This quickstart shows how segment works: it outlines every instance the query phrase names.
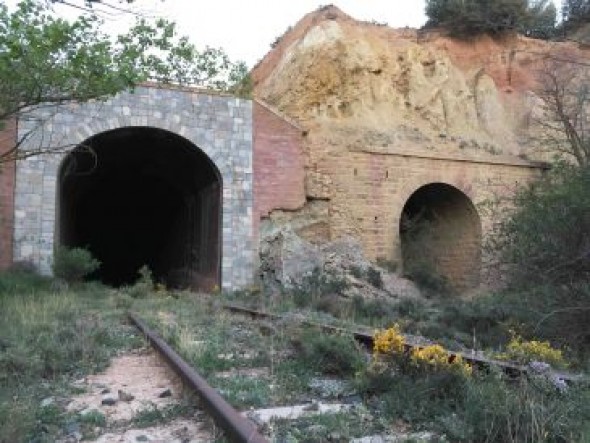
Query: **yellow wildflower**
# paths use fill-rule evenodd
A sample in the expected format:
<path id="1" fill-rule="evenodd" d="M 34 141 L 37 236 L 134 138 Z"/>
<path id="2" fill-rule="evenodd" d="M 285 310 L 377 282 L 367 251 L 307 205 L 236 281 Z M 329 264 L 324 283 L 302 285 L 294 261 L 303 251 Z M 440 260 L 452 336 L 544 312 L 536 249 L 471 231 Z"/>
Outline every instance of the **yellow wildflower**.
<path id="1" fill-rule="evenodd" d="M 498 357 L 505 360 L 513 360 L 522 363 L 528 363 L 532 361 L 541 361 L 557 367 L 567 366 L 561 350 L 552 347 L 549 342 L 536 340 L 526 341 L 514 334 L 507 346 L 507 353 L 499 354 Z"/>
<path id="2" fill-rule="evenodd" d="M 382 354 L 400 354 L 404 352 L 405 346 L 405 339 L 401 333 L 398 325 L 397 324 L 385 330 L 375 332 L 374 338 L 373 351 L 375 355 Z"/>
<path id="3" fill-rule="evenodd" d="M 466 375 L 470 375 L 472 373 L 472 369 L 470 365 L 464 361 L 462 357 L 458 355 L 450 355 L 448 351 L 442 346 L 438 344 L 434 344 L 421 348 L 414 348 L 411 353 L 411 360 L 417 367 L 427 368 L 437 370 L 456 370 Z"/>

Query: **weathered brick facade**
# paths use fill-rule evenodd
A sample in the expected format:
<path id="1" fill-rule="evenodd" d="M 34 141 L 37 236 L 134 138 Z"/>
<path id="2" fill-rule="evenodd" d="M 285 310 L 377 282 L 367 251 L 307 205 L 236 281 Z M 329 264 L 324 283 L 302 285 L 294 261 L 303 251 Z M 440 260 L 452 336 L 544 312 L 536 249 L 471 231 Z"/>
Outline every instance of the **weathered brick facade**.
<path id="1" fill-rule="evenodd" d="M 215 96 L 189 91 L 141 88 L 134 94 L 122 94 L 105 103 L 93 103 L 60 110 L 49 117 L 45 130 L 52 134 L 52 142 L 73 147 L 93 136 L 116 128 L 143 127 L 161 128 L 184 137 L 205 153 L 219 170 L 222 181 L 221 264 L 222 286 L 228 290 L 252 284 L 256 274 L 260 221 L 276 210 L 295 211 L 305 207 L 307 201 L 321 201 L 327 209 L 322 225 L 322 235 L 326 240 L 349 236 L 359 239 L 369 259 L 386 259 L 404 267 L 399 225 L 404 207 L 414 193 L 428 184 L 445 184 L 457 190 L 458 198 L 437 208 L 455 226 L 456 238 L 435 242 L 433 256 L 444 273 L 460 287 L 472 286 L 478 282 L 481 241 L 493 220 L 478 210 L 478 204 L 501 193 L 510 192 L 519 183 L 527 182 L 540 174 L 540 166 L 517 158 L 489 155 L 446 154 L 384 146 L 352 148 L 305 136 L 298 125 L 287 120 L 262 102 Z M 56 194 L 59 184 L 59 169 L 64 153 L 38 156 L 19 162 L 18 167 L 6 163 L 0 177 L 0 267 L 6 268 L 15 260 L 30 260 L 44 272 L 49 272 L 55 243 L 59 242 Z M 0 149 L 8 149 L 17 137 L 15 124 L 9 124 L 0 135 Z M 23 134 L 32 129 L 23 123 L 18 132 Z M 39 142 L 38 137 L 30 137 L 29 143 Z"/>
<path id="2" fill-rule="evenodd" d="M 478 209 L 479 205 L 487 200 L 513 191 L 516 186 L 538 177 L 543 166 L 513 157 L 489 156 L 448 155 L 417 151 L 371 147 L 355 150 L 315 142 L 307 148 L 310 155 L 306 186 L 308 197 L 330 200 L 330 239 L 349 236 L 359 239 L 367 256 L 372 260 L 385 259 L 403 267 L 400 233 L 400 223 L 404 207 L 412 195 L 423 186 L 436 183 L 449 185 L 461 192 L 473 203 L 480 221 L 480 226 L 474 226 L 485 235 L 493 221 L 489 216 Z M 468 262 L 474 257 L 480 257 L 481 243 L 475 245 L 472 239 L 454 238 L 454 248 L 440 255 L 441 270 L 460 287 L 469 286 L 469 282 L 463 281 L 465 269 L 471 266 Z M 455 219 L 456 225 L 463 222 L 459 219 Z"/>
<path id="3" fill-rule="evenodd" d="M 300 209 L 305 203 L 305 195 L 304 182 L 305 178 L 302 129 L 295 124 L 287 121 L 273 110 L 261 102 L 255 101 L 253 105 L 254 139 L 253 147 L 254 151 L 253 165 L 254 177 L 254 236 L 258 238 L 260 219 L 269 215 L 271 211 L 280 209 L 285 210 L 293 210 Z"/>

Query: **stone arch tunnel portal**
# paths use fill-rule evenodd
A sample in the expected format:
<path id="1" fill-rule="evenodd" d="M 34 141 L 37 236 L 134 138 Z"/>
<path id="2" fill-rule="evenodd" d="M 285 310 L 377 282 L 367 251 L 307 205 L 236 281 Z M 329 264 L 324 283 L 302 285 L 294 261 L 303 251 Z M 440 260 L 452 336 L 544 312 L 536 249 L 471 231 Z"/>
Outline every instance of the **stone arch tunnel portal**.
<path id="1" fill-rule="evenodd" d="M 452 289 L 462 292 L 475 287 L 479 284 L 480 274 L 482 227 L 477 211 L 469 197 L 455 187 L 441 183 L 431 183 L 416 190 L 407 201 L 403 209 L 400 224 L 400 235 L 403 266 L 405 273 L 416 279 L 438 276 L 448 283 Z"/>
<path id="2" fill-rule="evenodd" d="M 101 133 L 90 138 L 67 155 L 61 165 L 58 181 L 58 245 L 87 248 L 102 264 L 94 276 L 106 284 L 117 286 L 133 283 L 138 277 L 138 271 L 144 264 L 149 267 L 157 281 L 176 287 L 190 287 L 198 289 L 209 289 L 220 284 L 222 183 L 220 173 L 207 155 L 185 138 L 164 130 L 145 127 L 126 127 Z"/>

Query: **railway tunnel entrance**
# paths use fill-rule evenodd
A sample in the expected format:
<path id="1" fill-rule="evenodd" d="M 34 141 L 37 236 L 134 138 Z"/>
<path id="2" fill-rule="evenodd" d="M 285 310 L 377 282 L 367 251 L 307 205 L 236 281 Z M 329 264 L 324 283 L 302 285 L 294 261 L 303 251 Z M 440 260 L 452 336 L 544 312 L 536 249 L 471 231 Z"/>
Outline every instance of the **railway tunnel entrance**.
<path id="1" fill-rule="evenodd" d="M 455 187 L 441 183 L 433 183 L 424 186 L 415 191 L 407 201 L 403 209 L 400 224 L 400 237 L 404 272 L 415 280 L 429 280 L 426 284 L 445 286 L 460 292 L 476 287 L 480 280 L 481 246 L 481 223 L 477 211 L 469 197 Z"/>
<path id="2" fill-rule="evenodd" d="M 73 150 L 62 162 L 58 179 L 58 245 L 87 248 L 102 264 L 94 277 L 109 285 L 117 286 L 134 283 L 138 276 L 138 269 L 147 264 L 156 280 L 170 286 L 209 289 L 220 284 L 222 181 L 220 173 L 207 155 L 192 143 L 180 136 L 161 129 L 141 127 L 127 127 L 101 133 L 92 137 Z"/>

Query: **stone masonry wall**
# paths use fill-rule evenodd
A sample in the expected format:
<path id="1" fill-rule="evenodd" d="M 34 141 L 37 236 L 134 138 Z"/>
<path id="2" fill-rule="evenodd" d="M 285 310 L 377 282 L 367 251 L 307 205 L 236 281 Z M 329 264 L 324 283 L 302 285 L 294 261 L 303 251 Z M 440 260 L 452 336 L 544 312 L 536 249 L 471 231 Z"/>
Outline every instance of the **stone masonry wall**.
<path id="1" fill-rule="evenodd" d="M 153 127 L 169 131 L 184 137 L 209 156 L 220 172 L 223 184 L 222 207 L 222 289 L 231 290 L 251 284 L 253 280 L 256 248 L 253 240 L 252 101 L 230 97 L 210 95 L 194 91 L 140 87 L 133 93 L 122 93 L 106 101 L 50 108 L 45 110 L 41 120 L 45 122 L 41 128 L 31 119 L 22 122 L 19 128 L 19 136 L 34 131 L 25 144 L 25 149 L 34 149 L 41 145 L 53 147 L 67 147 L 58 153 L 32 157 L 18 163 L 15 198 L 14 259 L 31 261 L 44 273 L 50 273 L 59 220 L 56 220 L 58 175 L 60 164 L 68 151 L 98 133 L 124 127 Z"/>
<path id="2" fill-rule="evenodd" d="M 296 125 L 285 120 L 262 103 L 255 101 L 253 106 L 254 124 L 253 132 L 254 136 L 254 237 L 258 240 L 260 219 L 269 215 L 271 211 L 279 209 L 286 210 L 298 210 L 305 204 L 304 178 L 305 180 L 304 159 L 302 148 L 302 130 Z"/>
<path id="3" fill-rule="evenodd" d="M 6 269 L 12 265 L 13 241 L 14 201 L 15 166 L 14 162 L 11 162 L 0 165 L 0 269 Z M 17 138 L 16 125 L 14 121 L 6 122 L 5 128 L 0 133 L 0 154 L 5 153 L 13 147 Z"/>

